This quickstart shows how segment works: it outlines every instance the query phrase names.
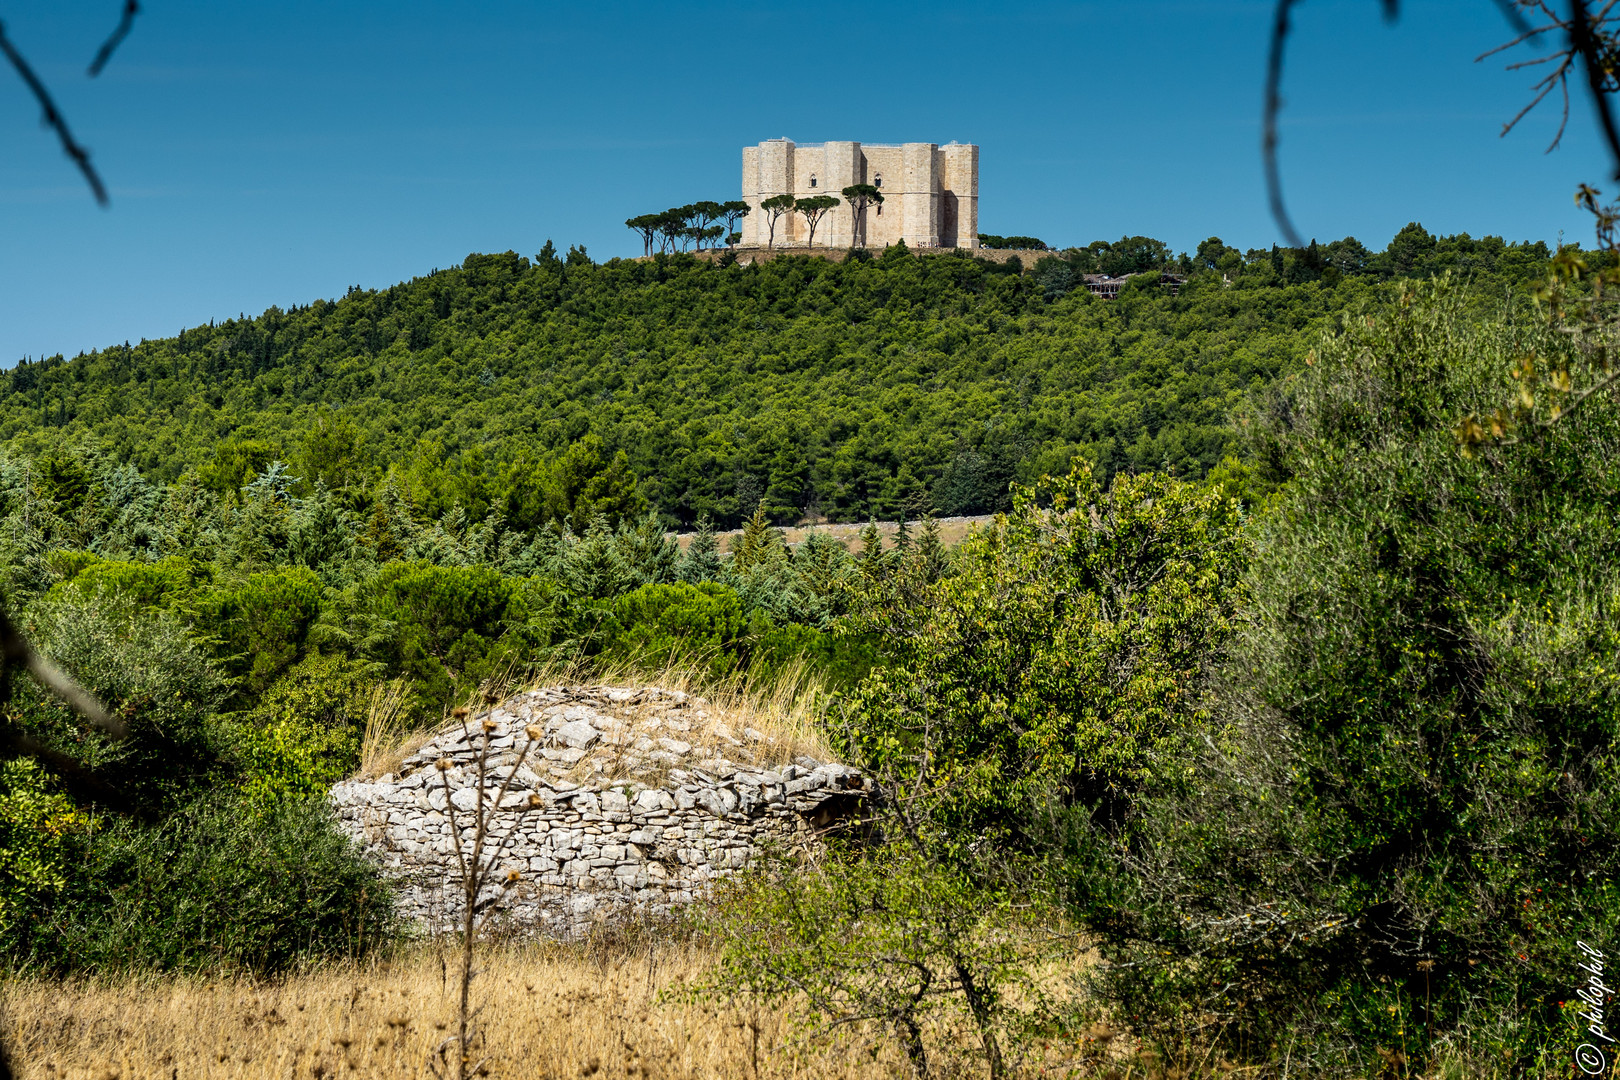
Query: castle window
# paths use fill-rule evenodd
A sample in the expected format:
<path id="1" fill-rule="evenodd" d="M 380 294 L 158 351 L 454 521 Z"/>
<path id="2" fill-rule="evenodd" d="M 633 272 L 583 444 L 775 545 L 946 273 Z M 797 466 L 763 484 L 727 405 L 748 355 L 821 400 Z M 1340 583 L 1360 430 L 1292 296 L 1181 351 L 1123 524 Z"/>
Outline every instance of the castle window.
<path id="1" fill-rule="evenodd" d="M 817 178 L 813 173 L 810 178 L 810 187 L 813 189 L 817 187 Z"/>
<path id="2" fill-rule="evenodd" d="M 874 175 L 874 187 L 881 188 L 882 184 L 882 177 L 880 172 Z"/>
<path id="3" fill-rule="evenodd" d="M 876 216 L 881 216 L 882 212 L 882 203 L 878 203 L 876 206 Z"/>

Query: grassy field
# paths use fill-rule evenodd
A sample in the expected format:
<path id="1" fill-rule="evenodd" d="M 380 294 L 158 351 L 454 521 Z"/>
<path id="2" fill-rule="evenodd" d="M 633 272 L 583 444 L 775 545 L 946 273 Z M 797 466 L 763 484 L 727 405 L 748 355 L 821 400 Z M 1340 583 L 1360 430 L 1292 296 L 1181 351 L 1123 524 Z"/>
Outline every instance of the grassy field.
<path id="1" fill-rule="evenodd" d="M 28 1080 L 134 1080 L 138 1078 L 244 1080 L 349 1077 L 429 1077 L 436 1049 L 456 1027 L 456 956 L 448 942 L 443 951 L 421 944 L 393 958 L 327 968 L 278 981 L 226 978 L 190 980 L 149 976 L 78 981 L 12 980 L 0 993 L 0 1019 L 15 1075 Z M 714 955 L 700 945 L 666 943 L 628 947 L 583 943 L 500 947 L 485 955 L 473 991 L 485 1037 L 478 1049 L 492 1076 L 532 1078 L 616 1077 L 810 1079 L 911 1075 L 884 1031 L 844 1028 L 830 1038 L 814 1037 L 789 1008 L 680 1002 L 668 996 L 708 972 Z M 967 1031 L 932 1030 L 937 1076 L 981 1076 L 984 1063 L 971 1060 Z M 1072 1075 L 1054 1056 L 1045 1066 L 1027 1062 L 1022 1075 Z"/>
<path id="2" fill-rule="evenodd" d="M 15 1076 L 29 1080 L 155 1080 L 436 1076 L 437 1053 L 456 1029 L 459 949 L 453 940 L 411 943 L 366 961 L 329 964 L 279 980 L 234 976 L 199 978 L 138 974 L 71 979 L 15 977 L 0 982 L 0 1044 Z M 807 1024 L 792 1002 L 697 1000 L 681 991 L 713 975 L 716 951 L 663 927 L 631 926 L 588 941 L 491 945 L 481 951 L 472 999 L 484 1034 L 474 1047 L 489 1076 L 533 1078 L 624 1077 L 771 1080 L 911 1076 L 912 1071 L 887 1028 L 843 1025 L 830 1034 Z M 808 753 L 831 757 L 818 718 L 825 690 L 802 670 L 784 673 L 767 685 L 712 685 L 679 668 L 655 673 L 593 672 L 603 684 L 626 690 L 648 685 L 698 694 L 706 722 L 686 737 L 698 741 L 755 726 L 778 755 Z M 1017 1076 L 1104 1076 L 1128 1042 L 1093 1027 L 1085 1039 L 1024 1048 Z M 935 1077 L 983 1076 L 984 1062 L 966 1018 L 944 1011 L 926 1030 Z M 426 736 L 379 720 L 367 734 L 363 776 L 397 770 L 400 756 Z M 1050 972 L 1054 988 L 1092 959 L 1088 952 Z M 576 682 L 578 673 L 557 670 L 541 682 Z M 382 699 L 372 711 L 384 719 L 398 712 Z"/>

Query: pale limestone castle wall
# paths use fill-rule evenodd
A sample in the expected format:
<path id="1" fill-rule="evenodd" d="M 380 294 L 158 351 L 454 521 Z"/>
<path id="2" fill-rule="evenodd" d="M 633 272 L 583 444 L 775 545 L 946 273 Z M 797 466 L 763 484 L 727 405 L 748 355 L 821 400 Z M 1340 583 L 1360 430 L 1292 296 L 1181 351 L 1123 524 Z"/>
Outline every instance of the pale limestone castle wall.
<path id="1" fill-rule="evenodd" d="M 766 247 L 769 227 L 759 204 L 774 195 L 791 194 L 799 198 L 825 194 L 839 198 L 841 203 L 819 222 L 814 237 L 815 247 L 846 248 L 855 245 L 856 227 L 853 211 L 841 194 L 844 187 L 867 182 L 883 191 L 884 202 L 865 211 L 866 247 L 880 248 L 902 240 L 912 248 L 977 248 L 978 146 L 970 144 L 907 143 L 902 145 L 837 142 L 799 145 L 788 139 L 773 139 L 743 149 L 742 197 L 753 208 L 742 224 L 742 247 Z M 803 247 L 809 242 L 808 230 L 802 216 L 791 212 L 777 220 L 774 239 L 775 247 Z"/>

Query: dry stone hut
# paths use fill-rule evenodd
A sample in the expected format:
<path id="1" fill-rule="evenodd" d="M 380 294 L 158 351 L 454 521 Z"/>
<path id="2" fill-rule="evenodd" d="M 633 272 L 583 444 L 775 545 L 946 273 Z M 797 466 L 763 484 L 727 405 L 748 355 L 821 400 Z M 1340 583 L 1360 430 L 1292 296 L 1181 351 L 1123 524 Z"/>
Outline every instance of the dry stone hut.
<path id="1" fill-rule="evenodd" d="M 344 828 L 400 880 L 403 914 L 432 930 L 457 926 L 461 902 L 451 818 L 468 838 L 475 806 L 488 807 L 496 870 L 486 899 L 497 901 L 499 923 L 563 938 L 580 933 L 598 921 L 635 913 L 658 916 L 701 897 L 715 880 L 748 864 L 763 842 L 813 850 L 824 830 L 857 810 L 872 788 L 856 769 L 799 753 L 786 741 L 744 726 L 735 731 L 709 702 L 680 691 L 599 687 L 548 687 L 519 694 L 445 731 L 405 757 L 397 773 L 342 782 L 330 794 Z M 484 718 L 493 721 L 484 790 L 480 793 L 476 766 Z M 519 764 L 530 724 L 542 734 Z M 513 780 L 498 808 L 492 804 L 509 775 Z M 509 870 L 519 872 L 517 885 L 500 887 Z"/>

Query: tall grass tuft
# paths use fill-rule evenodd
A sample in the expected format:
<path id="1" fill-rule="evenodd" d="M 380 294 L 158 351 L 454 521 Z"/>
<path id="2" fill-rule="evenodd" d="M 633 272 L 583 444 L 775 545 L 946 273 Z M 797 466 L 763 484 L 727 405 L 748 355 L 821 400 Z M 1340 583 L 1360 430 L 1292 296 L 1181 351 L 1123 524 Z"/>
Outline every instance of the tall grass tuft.
<path id="1" fill-rule="evenodd" d="M 419 734 L 407 721 L 408 691 L 403 678 L 373 686 L 367 705 L 366 722 L 361 743 L 359 776 L 370 777 L 399 772 L 404 757 L 417 747 L 426 736 L 412 745 L 413 738 Z"/>

